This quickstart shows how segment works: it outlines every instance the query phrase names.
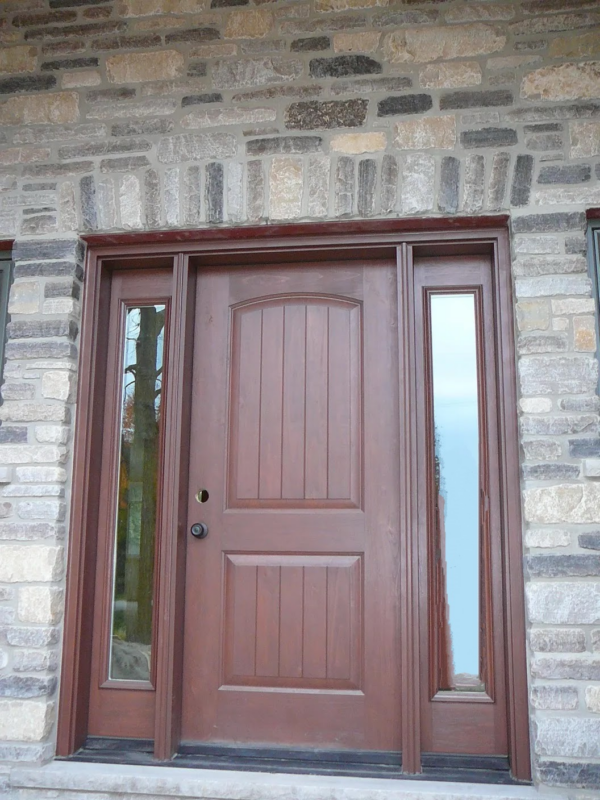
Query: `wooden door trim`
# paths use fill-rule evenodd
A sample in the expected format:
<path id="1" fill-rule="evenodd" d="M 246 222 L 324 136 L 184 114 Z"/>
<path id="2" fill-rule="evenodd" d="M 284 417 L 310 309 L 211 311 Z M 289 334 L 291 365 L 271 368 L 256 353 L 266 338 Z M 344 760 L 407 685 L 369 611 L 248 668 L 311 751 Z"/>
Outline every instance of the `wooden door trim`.
<path id="1" fill-rule="evenodd" d="M 342 249 L 355 258 L 367 252 L 397 252 L 399 275 L 399 322 L 404 332 L 400 369 L 414 369 L 414 322 L 411 315 L 413 247 L 424 253 L 440 247 L 458 254 L 491 252 L 496 303 L 495 329 L 498 351 L 499 420 L 502 435 L 501 467 L 506 545 L 504 563 L 505 617 L 507 630 L 510 758 L 514 776 L 524 781 L 530 779 L 524 600 L 522 557 L 514 334 L 507 216 L 428 220 L 379 220 L 132 234 L 83 236 L 88 245 L 81 340 L 81 363 L 74 451 L 74 473 L 57 754 L 67 756 L 83 746 L 87 733 L 91 628 L 86 610 L 91 602 L 95 556 L 94 523 L 98 500 L 91 477 L 90 456 L 102 429 L 96 422 L 102 406 L 102 376 L 97 363 L 106 333 L 99 324 L 105 310 L 110 269 L 174 265 L 173 332 L 171 339 L 172 394 L 165 485 L 162 514 L 163 529 L 178 532 L 161 546 L 158 594 L 159 618 L 155 758 L 168 759 L 178 746 L 180 708 L 181 642 L 183 606 L 184 530 L 183 521 L 188 438 L 189 402 L 186 403 L 183 377 L 190 364 L 194 265 L 233 263 L 251 265 L 264 253 L 282 262 L 298 260 L 302 253 Z M 409 478 L 414 467 L 414 432 L 415 400 L 413 388 L 403 399 L 400 424 L 407 437 L 402 455 L 403 483 L 399 488 L 404 522 L 413 533 L 403 541 L 402 569 L 405 589 L 402 595 L 403 651 L 401 662 L 403 705 L 403 767 L 406 772 L 419 772 L 420 766 L 418 637 L 418 602 L 416 537 L 415 504 Z"/>

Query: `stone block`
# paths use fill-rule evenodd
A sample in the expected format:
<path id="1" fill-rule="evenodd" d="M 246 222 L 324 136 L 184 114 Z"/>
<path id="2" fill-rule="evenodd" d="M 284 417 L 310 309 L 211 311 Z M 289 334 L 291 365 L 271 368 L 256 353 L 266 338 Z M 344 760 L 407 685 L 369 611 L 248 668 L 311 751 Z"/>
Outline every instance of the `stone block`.
<path id="1" fill-rule="evenodd" d="M 488 147 L 503 147 L 515 145 L 518 143 L 517 133 L 515 129 L 507 128 L 488 127 L 477 130 L 463 131 L 460 136 L 461 143 L 465 148 Z"/>
<path id="2" fill-rule="evenodd" d="M 532 480 L 536 481 L 545 480 L 565 480 L 578 478 L 580 475 L 580 470 L 579 465 L 556 463 L 544 464 L 524 465 L 522 469 L 523 477 L 526 481 Z"/>
<path id="3" fill-rule="evenodd" d="M 234 135 L 226 133 L 202 133 L 198 134 L 179 134 L 161 139 L 158 146 L 158 158 L 159 162 L 167 164 L 213 158 L 221 159 L 231 157 L 236 154 L 236 139 Z"/>
<path id="4" fill-rule="evenodd" d="M 309 158 L 308 171 L 308 215 L 311 217 L 326 217 L 328 212 L 329 202 L 329 191 L 331 166 L 330 159 L 325 156 L 313 156 Z"/>
<path id="5" fill-rule="evenodd" d="M 590 32 L 580 35 L 572 35 L 568 37 L 558 37 L 551 40 L 548 51 L 549 58 L 572 58 L 577 59 L 596 56 L 600 56 L 600 34 L 596 29 Z"/>
<path id="6" fill-rule="evenodd" d="M 551 578 L 560 577 L 595 577 L 600 576 L 600 555 L 569 555 L 542 555 L 527 556 L 526 562 L 529 575 L 533 577 Z"/>
<path id="7" fill-rule="evenodd" d="M 58 526 L 50 523 L 38 523 L 9 522 L 0 525 L 0 540 L 28 541 L 45 539 L 55 537 L 60 538 L 62 535 L 62 526 Z"/>
<path id="8" fill-rule="evenodd" d="M 537 297 L 559 295 L 582 295 L 589 296 L 591 292 L 591 286 L 590 279 L 585 275 L 574 274 L 574 275 L 557 276 L 551 275 L 542 277 L 520 278 L 515 283 L 516 293 L 518 297 L 526 297 L 530 298 Z"/>
<path id="9" fill-rule="evenodd" d="M 460 174 L 460 161 L 456 158 L 452 156 L 446 156 L 441 160 L 440 179 L 440 187 L 438 201 L 438 209 L 445 213 L 454 213 L 458 210 L 459 198 Z"/>
<path id="10" fill-rule="evenodd" d="M 579 63 L 567 63 L 548 66 L 535 70 L 525 75 L 521 84 L 521 98 L 532 100 L 539 99 L 553 101 L 559 101 L 592 98 L 598 98 L 598 84 L 600 80 L 600 62 L 594 61 Z"/>
<path id="11" fill-rule="evenodd" d="M 600 720 L 584 718 L 562 717 L 541 717 L 537 722 L 537 736 L 535 742 L 535 751 L 541 756 L 558 756 L 596 758 L 600 757 Z"/>
<path id="12" fill-rule="evenodd" d="M 215 109 L 194 111 L 183 117 L 180 123 L 183 128 L 190 129 L 197 129 L 254 123 L 273 122 L 277 115 L 275 108 L 253 108 L 225 107 Z"/>
<path id="13" fill-rule="evenodd" d="M 532 277 L 546 275 L 554 275 L 574 273 L 587 273 L 587 267 L 586 259 L 581 256 L 563 255 L 559 256 L 549 255 L 544 256 L 534 255 L 516 257 L 513 262 L 513 272 L 516 277 Z"/>
<path id="14" fill-rule="evenodd" d="M 227 39 L 249 39 L 262 38 L 268 35 L 273 28 L 274 24 L 273 13 L 266 7 L 231 11 L 228 17 L 224 35 Z"/>
<path id="15" fill-rule="evenodd" d="M 571 158 L 581 158 L 592 157 L 600 155 L 600 122 L 572 122 L 570 125 L 570 143 L 571 141 L 570 154 Z"/>
<path id="16" fill-rule="evenodd" d="M 14 700 L 0 699 L 0 740 L 5 741 L 37 742 L 42 741 L 48 736 L 54 719 L 54 703 L 50 703 L 31 700 Z"/>
<path id="17" fill-rule="evenodd" d="M 516 304 L 517 318 L 517 324 L 520 331 L 548 330 L 550 320 L 550 307 L 547 300 L 521 300 Z"/>
<path id="18" fill-rule="evenodd" d="M 585 690 L 585 699 L 586 705 L 589 711 L 593 713 L 600 713 L 600 686 L 588 686 Z"/>
<path id="19" fill-rule="evenodd" d="M 309 130 L 359 127 L 364 123 L 367 115 L 368 101 L 363 99 L 342 101 L 305 101 L 293 103 L 285 110 L 285 124 L 288 129 L 304 129 Z"/>
<path id="20" fill-rule="evenodd" d="M 590 415 L 585 415 L 569 416 L 565 415 L 557 416 L 529 416 L 521 418 L 521 429 L 524 434 L 551 435 L 558 435 L 578 433 L 596 433 L 598 426 L 598 416 L 594 414 Z"/>
<path id="21" fill-rule="evenodd" d="M 232 89 L 246 87 L 259 86 L 272 83 L 292 82 L 300 77 L 303 71 L 303 62 L 297 59 L 273 58 L 266 57 L 261 59 L 238 59 L 233 61 L 221 60 L 214 63 L 212 70 L 214 89 Z"/>
<path id="22" fill-rule="evenodd" d="M 331 46 L 331 39 L 327 36 L 319 36 L 317 37 L 309 37 L 297 39 L 291 42 L 290 49 L 293 52 L 316 52 L 328 50 Z"/>
<path id="23" fill-rule="evenodd" d="M 183 108 L 195 105 L 202 105 L 208 103 L 219 103 L 223 102 L 223 97 L 221 93 L 211 92 L 213 93 L 206 93 L 195 95 L 188 95 L 183 97 L 181 103 Z"/>
<path id="24" fill-rule="evenodd" d="M 380 204 L 382 213 L 387 213 L 394 212 L 396 209 L 398 190 L 398 161 L 393 155 L 387 154 L 383 157 L 381 173 L 381 197 Z"/>
<path id="25" fill-rule="evenodd" d="M 538 398 L 522 398 L 519 402 L 520 409 L 525 413 L 530 414 L 549 413 L 552 409 L 552 399 L 544 397 L 540 397 Z"/>
<path id="26" fill-rule="evenodd" d="M 558 316 L 565 315 L 590 314 L 594 312 L 595 308 L 595 302 L 593 299 L 581 298 L 563 298 L 559 299 L 552 299 L 551 303 L 553 315 Z"/>
<path id="27" fill-rule="evenodd" d="M 60 92 L 33 96 L 24 96 L 12 97 L 0 104 L 0 123 L 7 125 L 28 125 L 46 123 L 56 124 L 77 122 L 79 115 L 79 95 L 75 92 Z"/>
<path id="28" fill-rule="evenodd" d="M 459 91 L 446 94 L 440 98 L 440 110 L 446 110 L 505 106 L 511 105 L 513 101 L 512 93 L 509 90 L 501 89 L 499 90 L 473 91 Z"/>
<path id="29" fill-rule="evenodd" d="M 594 532 L 579 534 L 578 541 L 579 547 L 583 548 L 583 549 L 600 550 L 600 531 Z"/>
<path id="30" fill-rule="evenodd" d="M 332 137 L 330 144 L 331 151 L 355 155 L 371 152 L 375 152 L 385 150 L 387 143 L 387 138 L 385 133 L 381 132 L 373 132 L 369 133 L 362 133 L 342 134 Z"/>
<path id="31" fill-rule="evenodd" d="M 597 624 L 600 620 L 600 583 L 579 581 L 543 582 L 537 581 L 527 584 L 526 590 L 529 618 L 532 623 L 541 623 L 555 625 L 576 624 L 574 625 Z M 534 677 L 575 677 L 569 674 L 560 674 L 552 675 L 535 673 Z M 549 488 L 539 490 L 528 490 L 534 492 L 548 492 Z M 600 676 L 600 661 L 597 661 L 597 669 Z"/>
<path id="32" fill-rule="evenodd" d="M 11 626 L 6 632 L 7 641 L 9 645 L 17 647 L 34 647 L 39 648 L 46 647 L 57 644 L 60 638 L 58 628 L 54 627 L 37 627 L 33 628 L 27 627 L 19 627 Z"/>
<path id="33" fill-rule="evenodd" d="M 519 255 L 526 254 L 559 254 L 561 251 L 561 243 L 557 236 L 514 236 L 513 243 L 514 252 Z"/>
<path id="34" fill-rule="evenodd" d="M 547 524 L 564 522 L 573 523 L 600 523 L 600 487 L 597 483 L 576 484 L 560 484 L 555 486 L 536 489 L 529 489 L 524 492 L 524 501 L 525 516 L 528 521 Z"/>
<path id="35" fill-rule="evenodd" d="M 61 620 L 63 609 L 63 594 L 62 589 L 43 586 L 28 586 L 19 588 L 17 612 L 19 621 L 23 623 L 50 625 L 55 625 Z"/>
<path id="36" fill-rule="evenodd" d="M 381 6 L 387 6 L 390 0 L 316 0 L 315 5 L 315 10 L 321 12 L 336 12 Z"/>
<path id="37" fill-rule="evenodd" d="M 540 529 L 535 528 L 526 530 L 525 539 L 525 543 L 528 548 L 545 548 L 568 547 L 571 542 L 571 535 L 568 530 L 551 528 L 547 529 Z M 556 446 L 557 443 L 551 443 Z"/>
<path id="38" fill-rule="evenodd" d="M 574 349 L 578 351 L 596 352 L 596 326 L 594 317 L 579 316 L 573 318 L 573 329 Z"/>
<path id="39" fill-rule="evenodd" d="M 363 159 L 359 162 L 358 177 L 357 211 L 360 216 L 364 217 L 372 215 L 374 211 L 375 189 L 377 178 L 377 163 L 372 159 Z"/>
<path id="40" fill-rule="evenodd" d="M 574 653 L 585 652 L 586 648 L 585 632 L 581 629 L 557 628 L 536 628 L 531 630 L 530 635 L 530 644 L 533 651 L 538 652 L 559 652 Z"/>
<path id="41" fill-rule="evenodd" d="M 511 190 L 511 205 L 517 207 L 529 204 L 534 164 L 534 158 L 530 155 L 518 155 L 516 159 Z"/>
<path id="42" fill-rule="evenodd" d="M 492 165 L 488 188 L 488 208 L 491 210 L 500 210 L 504 205 L 504 200 L 506 193 L 506 189 L 508 178 L 508 170 L 510 162 L 510 154 L 503 152 L 493 154 Z"/>
<path id="43" fill-rule="evenodd" d="M 382 72 L 382 64 L 368 56 L 360 55 L 345 55 L 328 58 L 313 58 L 309 63 L 310 74 L 313 78 L 342 77 L 351 75 L 378 74 Z"/>
<path id="44" fill-rule="evenodd" d="M 25 676 L 12 675 L 4 678 L 0 678 L 0 697 L 4 697 L 20 699 L 28 699 L 36 697 L 52 696 L 56 689 L 57 681 L 55 677 L 41 678 Z"/>
<path id="45" fill-rule="evenodd" d="M 141 17 L 151 15 L 182 14 L 187 14 L 200 13 L 205 11 L 205 0 L 124 0 L 124 16 L 129 17 Z"/>
<path id="46" fill-rule="evenodd" d="M 505 21 L 511 19 L 515 16 L 515 11 L 514 6 L 504 3 L 488 3 L 476 2 L 449 8 L 446 12 L 445 18 L 448 22 L 455 23 L 477 21 Z"/>
<path id="47" fill-rule="evenodd" d="M 485 160 L 483 156 L 469 154 L 466 158 L 465 163 L 463 193 L 463 208 L 466 214 L 477 214 L 483 209 L 485 178 Z"/>
<path id="48" fill-rule="evenodd" d="M 10 583 L 45 582 L 57 580 L 62 576 L 64 564 L 64 551 L 62 547 L 39 545 L 3 545 L 2 550 L 2 559 L 0 563 L 0 581 Z"/>
<path id="49" fill-rule="evenodd" d="M 302 215 L 303 176 L 302 161 L 296 158 L 277 156 L 272 160 L 269 179 L 270 187 L 270 216 L 274 219 L 293 219 Z"/>
<path id="50" fill-rule="evenodd" d="M 58 669 L 59 661 L 58 654 L 53 651 L 23 650 L 18 650 L 13 654 L 12 667 L 15 672 L 40 672 L 55 671 Z"/>
<path id="51" fill-rule="evenodd" d="M 294 154 L 311 153 L 321 150 L 322 144 L 322 138 L 318 136 L 280 136 L 282 137 L 256 139 L 246 143 L 246 151 L 248 155 L 261 155 Z"/>
<path id="52" fill-rule="evenodd" d="M 578 693 L 576 687 L 566 686 L 538 685 L 531 688 L 530 698 L 533 708 L 541 710 L 574 710 L 578 708 L 579 704 Z"/>
<path id="53" fill-rule="evenodd" d="M 424 88 L 434 89 L 445 88 L 456 88 L 477 85 L 482 82 L 482 72 L 478 61 L 458 61 L 456 62 L 446 62 L 439 64 L 430 64 L 421 69 L 419 76 L 420 85 Z"/>
<path id="54" fill-rule="evenodd" d="M 10 292 L 8 310 L 10 314 L 34 314 L 39 312 L 40 304 L 40 283 L 37 281 L 18 281 L 12 284 Z"/>
<path id="55" fill-rule="evenodd" d="M 377 113 L 378 117 L 382 117 L 396 115 L 402 115 L 421 114 L 431 109 L 433 105 L 433 101 L 431 96 L 427 94 L 414 94 L 410 95 L 391 96 L 379 101 Z"/>
<path id="56" fill-rule="evenodd" d="M 433 157 L 426 154 L 410 154 L 406 156 L 403 168 L 401 182 L 401 203 L 403 212 L 410 214 L 419 213 L 433 209 L 434 199 L 435 161 Z"/>
<path id="57" fill-rule="evenodd" d="M 521 216 L 516 216 L 512 221 L 513 232 L 517 233 L 538 232 L 561 232 L 579 230 L 584 230 L 586 223 L 585 213 L 580 212 L 555 212 L 546 214 L 537 214 Z"/>
<path id="58" fill-rule="evenodd" d="M 387 35 L 384 41 L 384 53 L 386 60 L 392 63 L 425 63 L 438 60 L 450 60 L 456 58 L 466 58 L 477 55 L 492 53 L 503 49 L 506 43 L 506 36 L 491 26 L 479 23 L 467 25 L 455 25 L 444 27 L 412 28 L 396 31 Z"/>
<path id="59" fill-rule="evenodd" d="M 262 163 L 259 159 L 247 162 L 247 195 L 246 199 L 247 211 L 247 216 L 250 221 L 258 221 L 263 218 L 265 202 L 265 181 Z"/>
<path id="60" fill-rule="evenodd" d="M 337 162 L 335 177 L 335 210 L 336 216 L 343 216 L 353 213 L 354 207 L 355 172 L 353 159 L 346 156 L 341 156 Z"/>
<path id="61" fill-rule="evenodd" d="M 36 71 L 37 59 L 37 48 L 27 45 L 20 45 L 13 47 L 3 47 L 0 51 L 0 74 L 30 73 Z"/>
<path id="62" fill-rule="evenodd" d="M 372 92 L 393 91 L 402 91 L 412 87 L 412 80 L 404 76 L 399 77 L 383 78 L 358 78 L 354 80 L 344 81 L 336 81 L 331 85 L 330 90 L 334 95 L 353 93 L 367 94 Z"/>
<path id="63" fill-rule="evenodd" d="M 365 31 L 367 32 L 347 33 L 339 33 L 334 35 L 333 40 L 333 48 L 335 53 L 371 53 L 377 50 L 381 36 L 381 33 L 377 31 Z"/>
<path id="64" fill-rule="evenodd" d="M 30 403 L 15 401 L 7 401 L 0 408 L 0 420 L 16 422 L 38 422 L 42 421 L 65 422 L 70 422 L 70 411 L 64 404 L 58 403 Z"/>
<path id="65" fill-rule="evenodd" d="M 555 461 L 561 457 L 562 453 L 562 448 L 560 443 L 549 439 L 526 439 L 522 441 L 522 448 L 526 458 L 530 460 L 541 461 Z"/>
<path id="66" fill-rule="evenodd" d="M 537 182 L 541 184 L 577 184 L 590 181 L 591 177 L 591 166 L 582 164 L 573 164 L 565 166 L 550 166 L 542 167 L 539 172 Z"/>

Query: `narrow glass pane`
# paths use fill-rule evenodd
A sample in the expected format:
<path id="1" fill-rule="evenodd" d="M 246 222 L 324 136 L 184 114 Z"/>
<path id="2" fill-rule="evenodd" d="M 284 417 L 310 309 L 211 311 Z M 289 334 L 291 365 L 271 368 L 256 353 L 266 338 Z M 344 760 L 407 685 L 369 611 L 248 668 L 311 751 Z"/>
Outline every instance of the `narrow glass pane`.
<path id="1" fill-rule="evenodd" d="M 111 646 L 109 678 L 150 681 L 155 538 L 157 511 L 157 487 L 161 414 L 165 305 L 140 306 L 127 309 L 125 331 L 119 474 L 118 483 Z"/>
<path id="2" fill-rule="evenodd" d="M 484 687 L 480 675 L 480 635 L 479 448 L 479 415 L 475 299 L 473 294 L 433 294 L 431 298 L 431 332 L 435 455 L 436 513 L 435 550 L 438 686 L 442 690 L 482 691 Z"/>

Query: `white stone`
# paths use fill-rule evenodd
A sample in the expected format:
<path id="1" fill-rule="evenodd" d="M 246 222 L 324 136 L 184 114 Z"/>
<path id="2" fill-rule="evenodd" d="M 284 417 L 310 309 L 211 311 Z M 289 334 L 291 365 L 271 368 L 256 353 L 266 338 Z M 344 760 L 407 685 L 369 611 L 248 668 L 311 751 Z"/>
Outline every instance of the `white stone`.
<path id="1" fill-rule="evenodd" d="M 66 181 L 59 186 L 59 208 L 60 230 L 64 232 L 73 232 L 78 230 L 78 219 L 77 208 L 75 198 L 75 188 L 73 182 Z"/>
<path id="2" fill-rule="evenodd" d="M 533 623 L 542 623 L 555 625 L 568 624 L 595 624 L 600 622 L 600 582 L 575 582 L 566 580 L 559 582 L 531 582 L 526 587 L 529 619 Z"/>
<path id="3" fill-rule="evenodd" d="M 550 205 L 561 204 L 586 206 L 584 205 L 600 204 L 600 186 L 590 187 L 580 186 L 576 188 L 554 187 L 549 187 L 536 190 L 533 194 L 533 203 L 540 205 Z"/>
<path id="4" fill-rule="evenodd" d="M 64 487 L 59 485 L 45 484 L 26 484 L 14 483 L 3 490 L 3 496 L 8 497 L 32 497 L 36 498 L 47 497 L 64 497 L 65 493 Z"/>
<path id="5" fill-rule="evenodd" d="M 544 397 L 532 397 L 530 398 L 522 398 L 519 402 L 521 410 L 525 413 L 546 413 L 551 411 L 552 407 L 552 403 L 551 399 Z"/>
<path id="6" fill-rule="evenodd" d="M 138 229 L 142 227 L 142 219 L 141 217 L 142 205 L 140 181 L 135 175 L 127 174 L 122 179 L 119 194 L 119 201 L 122 227 L 129 229 Z"/>
<path id="7" fill-rule="evenodd" d="M 53 298 L 48 298 L 44 300 L 42 308 L 42 313 L 46 315 L 63 316 L 69 316 L 75 318 L 79 318 L 80 307 L 79 302 L 73 298 L 63 297 L 57 297 Z"/>
<path id="8" fill-rule="evenodd" d="M 600 713 L 600 686 L 587 686 L 585 692 L 585 698 L 586 704 L 588 709 L 594 713 Z"/>
<path id="9" fill-rule="evenodd" d="M 569 328 L 569 322 L 567 318 L 552 318 L 552 330 L 559 331 L 567 331 Z"/>
<path id="10" fill-rule="evenodd" d="M 37 742 L 45 739 L 49 734 L 54 718 L 54 703 L 50 703 L 31 700 L 14 700 L 0 699 L 0 740 L 5 741 Z"/>
<path id="11" fill-rule="evenodd" d="M 596 478 L 600 477 L 600 458 L 589 458 L 584 460 L 584 476 L 592 478 Z"/>
<path id="12" fill-rule="evenodd" d="M 303 164 L 301 159 L 286 157 L 275 157 L 271 164 L 269 185 L 270 189 L 270 216 L 274 219 L 291 219 L 299 217 L 302 212 L 303 180 Z"/>
<path id="13" fill-rule="evenodd" d="M 0 649 L 0 670 L 4 669 L 7 666 L 8 662 L 8 655 L 6 651 L 2 649 Z"/>
<path id="14" fill-rule="evenodd" d="M 38 313 L 40 306 L 40 285 L 39 281 L 16 281 L 12 286 L 10 292 L 8 310 L 9 314 L 33 314 Z"/>
<path id="15" fill-rule="evenodd" d="M 552 548 L 569 546 L 571 542 L 571 535 L 569 531 L 562 529 L 528 529 L 525 534 L 525 545 L 529 548 Z"/>
<path id="16" fill-rule="evenodd" d="M 183 117 L 180 123 L 183 128 L 198 129 L 243 124 L 275 121 L 277 115 L 274 108 L 248 108 L 230 107 L 191 112 Z"/>
<path id="17" fill-rule="evenodd" d="M 591 299 L 567 298 L 569 299 L 552 299 L 551 303 L 552 307 L 552 313 L 556 315 L 587 314 L 594 313 L 595 309 L 595 301 Z"/>
<path id="18" fill-rule="evenodd" d="M 529 521 L 547 524 L 564 522 L 573 523 L 600 523 L 600 486 L 596 484 L 563 484 L 547 487 L 524 490 L 524 508 L 525 518 Z"/>
<path id="19" fill-rule="evenodd" d="M 52 399 L 62 400 L 66 402 L 72 402 L 75 388 L 74 381 L 74 376 L 70 373 L 56 370 L 45 372 L 42 376 L 42 395 L 47 398 Z"/>
<path id="20" fill-rule="evenodd" d="M 328 156 L 312 155 L 309 160 L 308 191 L 308 215 L 311 217 L 325 217 L 327 216 L 330 193 L 329 189 L 331 166 L 331 161 Z"/>
<path id="21" fill-rule="evenodd" d="M 0 408 L 0 419 L 10 421 L 26 422 L 49 421 L 64 422 L 68 416 L 68 410 L 63 403 L 47 403 L 43 404 L 27 403 L 15 401 L 7 401 Z"/>
<path id="22" fill-rule="evenodd" d="M 514 251 L 518 254 L 560 254 L 560 242 L 558 238 L 553 236 L 522 236 L 516 235 L 513 240 Z"/>
<path id="23" fill-rule="evenodd" d="M 51 482 L 65 483 L 67 478 L 66 469 L 59 467 L 36 467 L 28 466 L 26 467 L 17 467 L 15 470 L 17 480 L 26 483 Z"/>
<path id="24" fill-rule="evenodd" d="M 38 425 L 35 429 L 35 437 L 38 442 L 49 444 L 60 444 L 64 445 L 68 443 L 70 436 L 70 430 L 67 426 L 45 425 Z"/>
<path id="25" fill-rule="evenodd" d="M 542 717 L 537 722 L 537 735 L 535 739 L 535 751 L 541 756 L 555 756 L 585 758 L 600 758 L 600 720 L 596 719 L 579 718 L 562 716 L 564 717 Z"/>
<path id="26" fill-rule="evenodd" d="M 21 444 L 17 445 L 0 445 L 0 463 L 8 464 L 49 463 L 63 463 L 66 459 L 66 451 L 64 447 L 28 445 Z"/>
<path id="27" fill-rule="evenodd" d="M 539 297 L 557 295 L 590 295 L 592 288 L 591 282 L 587 275 L 552 275 L 528 278 L 520 278 L 515 281 L 515 289 L 518 297 Z"/>
<path id="28" fill-rule="evenodd" d="M 243 218 L 243 187 L 244 165 L 236 161 L 230 161 L 227 166 L 227 214 L 230 221 L 235 222 L 240 222 Z"/>
<path id="29" fill-rule="evenodd" d="M 424 154 L 409 154 L 405 159 L 401 184 L 401 202 L 403 212 L 409 214 L 421 213 L 433 209 L 434 199 L 435 159 L 431 156 Z"/>
<path id="30" fill-rule="evenodd" d="M 0 484 L 9 484 L 12 480 L 12 468 L 5 466 L 0 466 Z"/>
<path id="31" fill-rule="evenodd" d="M 180 223 L 180 169 L 176 167 L 165 169 L 164 194 L 166 224 L 170 226 L 178 226 Z"/>
<path id="32" fill-rule="evenodd" d="M 37 499 L 18 503 L 17 510 L 18 516 L 22 519 L 37 519 L 53 521 L 60 521 L 64 520 L 66 511 L 65 503 L 58 500 L 48 499 Z"/>
<path id="33" fill-rule="evenodd" d="M 62 576 L 64 561 L 64 552 L 62 547 L 38 545 L 3 545 L 1 549 L 2 558 L 0 560 L 0 582 L 14 583 L 19 582 L 45 582 L 57 580 Z"/>
<path id="34" fill-rule="evenodd" d="M 19 588 L 17 611 L 19 621 L 24 623 L 54 625 L 61 620 L 63 608 L 63 592 L 60 588 L 41 586 Z"/>
<path id="35" fill-rule="evenodd" d="M 99 181 L 97 185 L 96 196 L 98 215 L 98 225 L 100 230 L 105 231 L 117 227 L 117 207 L 115 181 L 111 178 L 105 180 Z"/>

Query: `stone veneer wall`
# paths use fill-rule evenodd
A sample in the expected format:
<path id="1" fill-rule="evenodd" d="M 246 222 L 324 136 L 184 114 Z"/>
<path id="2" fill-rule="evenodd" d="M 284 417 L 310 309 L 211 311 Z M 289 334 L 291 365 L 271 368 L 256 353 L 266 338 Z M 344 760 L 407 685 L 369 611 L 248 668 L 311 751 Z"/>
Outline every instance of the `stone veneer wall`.
<path id="1" fill-rule="evenodd" d="M 60 639 L 83 250 L 77 234 L 92 231 L 128 231 L 340 218 L 469 215 L 510 211 L 518 335 L 533 748 L 536 782 L 592 788 L 600 786 L 600 445 L 598 418 L 595 304 L 586 265 L 585 208 L 600 205 L 600 59 L 600 4 L 587 0 L 422 0 L 187 0 L 0 0 L 0 237 L 16 239 L 0 429 L 0 761 L 40 761 L 53 755 Z"/>

